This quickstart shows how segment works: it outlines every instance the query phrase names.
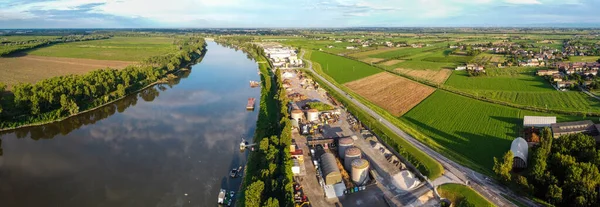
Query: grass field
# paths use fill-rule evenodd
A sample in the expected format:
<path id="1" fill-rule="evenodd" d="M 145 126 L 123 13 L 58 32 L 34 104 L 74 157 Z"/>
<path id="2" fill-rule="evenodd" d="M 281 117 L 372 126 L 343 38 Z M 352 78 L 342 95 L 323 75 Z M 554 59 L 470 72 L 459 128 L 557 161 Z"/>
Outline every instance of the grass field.
<path id="1" fill-rule="evenodd" d="M 571 56 L 568 62 L 595 62 L 599 60 L 600 58 L 600 56 Z"/>
<path id="2" fill-rule="evenodd" d="M 477 207 L 484 207 L 489 206 L 491 207 L 496 206 L 485 198 L 481 195 L 469 187 L 464 185 L 458 184 L 448 183 L 450 184 L 445 184 L 438 187 L 439 192 L 441 197 L 445 198 L 450 200 L 454 206 L 458 206 L 461 201 L 465 201 Z M 465 206 L 467 205 L 462 205 Z"/>
<path id="3" fill-rule="evenodd" d="M 399 76 L 386 72 L 383 72 L 360 79 L 344 84 L 349 88 L 370 101 L 385 109 L 396 116 L 400 116 L 408 111 L 415 106 L 432 93 L 434 92 L 434 88 L 421 84 Z"/>
<path id="4" fill-rule="evenodd" d="M 528 111 L 484 102 L 443 91 L 438 90 L 399 119 L 426 136 L 415 136 L 439 151 L 443 152 L 463 164 L 479 171 L 492 175 L 493 157 L 499 157 L 509 149 L 512 140 L 518 136 L 522 126 L 522 118 L 526 115 L 549 115 L 543 113 Z M 577 119 L 577 117 L 570 117 L 558 116 L 560 121 Z"/>
<path id="5" fill-rule="evenodd" d="M 123 68 L 135 62 L 123 61 L 116 61 L 98 60 L 73 58 L 49 57 L 30 55 L 25 55 L 27 56 L 4 58 L 0 58 L 0 82 L 7 84 L 9 90 L 14 85 L 20 82 L 33 83 L 51 77 L 73 74 L 84 74 L 90 71 L 103 68 Z"/>
<path id="6" fill-rule="evenodd" d="M 73 42 L 53 45 L 48 47 L 41 48 L 30 51 L 28 54 L 41 56 L 56 57 L 81 58 L 87 59 L 106 60 L 135 61 L 140 61 L 148 57 L 174 52 L 176 48 L 172 43 L 174 38 L 162 37 L 114 37 L 110 39 L 79 42 Z"/>
<path id="7" fill-rule="evenodd" d="M 320 64 L 324 72 L 331 77 L 337 82 L 342 84 L 372 75 L 376 73 L 383 72 L 379 69 L 371 66 L 365 63 L 349 59 L 342 57 L 321 52 L 317 51 L 313 51 L 311 57 L 312 60 Z"/>
<path id="8" fill-rule="evenodd" d="M 465 71 L 455 71 L 446 82 L 446 85 L 478 96 L 482 96 L 491 99 L 513 103 L 525 106 L 533 106 L 541 108 L 556 109 L 565 111 L 582 112 L 600 112 L 600 101 L 594 99 L 581 92 L 575 91 L 556 91 L 549 83 L 549 82 L 538 76 L 532 75 L 535 69 L 527 68 L 504 68 L 493 69 L 488 71 L 489 75 L 482 77 L 469 77 Z"/>

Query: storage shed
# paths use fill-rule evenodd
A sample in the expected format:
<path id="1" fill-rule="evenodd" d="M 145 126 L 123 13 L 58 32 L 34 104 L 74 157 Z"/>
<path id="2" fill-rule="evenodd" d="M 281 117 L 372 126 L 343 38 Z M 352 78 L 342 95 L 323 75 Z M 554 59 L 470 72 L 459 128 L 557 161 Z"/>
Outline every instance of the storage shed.
<path id="1" fill-rule="evenodd" d="M 526 168 L 527 166 L 528 149 L 528 145 L 526 140 L 520 137 L 519 137 L 514 140 L 513 141 L 511 145 L 511 153 L 512 151 L 514 157 L 513 160 L 513 168 Z"/>
<path id="2" fill-rule="evenodd" d="M 557 123 L 556 118 L 556 117 L 536 116 L 524 116 L 523 122 L 523 126 L 526 127 L 550 127 L 552 123 L 553 124 Z"/>
<path id="3" fill-rule="evenodd" d="M 320 156 L 321 162 L 321 167 L 323 175 L 326 185 L 332 185 L 338 183 L 342 181 L 342 177 L 339 169 L 338 168 L 335 156 L 331 153 L 327 152 Z"/>

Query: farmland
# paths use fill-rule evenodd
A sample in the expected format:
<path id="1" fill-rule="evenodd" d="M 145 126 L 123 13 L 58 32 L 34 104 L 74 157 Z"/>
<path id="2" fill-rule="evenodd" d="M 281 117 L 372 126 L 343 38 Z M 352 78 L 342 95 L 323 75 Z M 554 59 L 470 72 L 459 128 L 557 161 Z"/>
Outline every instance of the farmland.
<path id="1" fill-rule="evenodd" d="M 534 106 L 540 108 L 557 109 L 565 111 L 569 111 L 600 112 L 600 102 L 578 91 L 557 91 L 547 81 L 540 77 L 533 75 L 533 69 L 527 68 L 515 69 L 508 68 L 504 69 L 495 69 L 489 70 L 489 76 L 479 77 L 468 77 L 465 71 L 455 71 L 446 82 L 447 85 L 465 92 L 490 99 L 498 100 L 517 104 L 525 106 Z"/>
<path id="2" fill-rule="evenodd" d="M 437 84 L 441 84 L 445 82 L 452 73 L 452 70 L 447 69 L 437 70 L 418 70 L 410 69 L 398 68 L 394 70 L 405 75 L 418 78 L 427 80 Z"/>
<path id="3" fill-rule="evenodd" d="M 0 81 L 8 85 L 8 89 L 10 90 L 11 86 L 20 82 L 34 83 L 47 78 L 52 77 L 73 74 L 84 74 L 90 71 L 103 68 L 123 68 L 133 63 L 128 61 L 117 61 L 97 60 L 70 58 L 48 57 L 30 55 L 25 55 L 27 56 L 4 58 L 0 58 Z"/>
<path id="4" fill-rule="evenodd" d="M 528 115 L 546 115 L 542 113 L 523 110 L 484 102 L 450 93 L 442 90 L 438 90 L 399 119 L 420 132 L 423 136 L 415 135 L 430 146 L 452 157 L 463 164 L 479 171 L 491 174 L 493 163 L 493 157 L 499 157 L 510 148 L 511 141 L 519 135 L 523 116 Z M 572 119 L 577 117 L 557 117 L 564 120 Z"/>
<path id="5" fill-rule="evenodd" d="M 331 77 L 337 82 L 342 84 L 365 77 L 381 72 L 381 70 L 364 63 L 357 61 L 338 56 L 325 53 L 317 51 L 313 51 L 311 57 L 312 60 L 320 64 L 323 71 Z"/>
<path id="6" fill-rule="evenodd" d="M 600 60 L 600 56 L 574 56 L 569 58 L 569 62 L 595 62 L 599 60 Z"/>
<path id="7" fill-rule="evenodd" d="M 349 88 L 370 101 L 385 109 L 394 115 L 399 116 L 405 113 L 419 103 L 428 96 L 433 93 L 435 89 L 393 74 L 385 72 L 380 73 L 344 84 Z"/>
<path id="8" fill-rule="evenodd" d="M 58 57 L 78 58 L 102 60 L 138 61 L 140 61 L 147 57 L 165 54 L 176 51 L 173 42 L 173 38 L 163 37 L 114 37 L 110 39 L 90 41 L 65 43 L 37 49 L 28 52 L 28 54 L 41 56 Z"/>

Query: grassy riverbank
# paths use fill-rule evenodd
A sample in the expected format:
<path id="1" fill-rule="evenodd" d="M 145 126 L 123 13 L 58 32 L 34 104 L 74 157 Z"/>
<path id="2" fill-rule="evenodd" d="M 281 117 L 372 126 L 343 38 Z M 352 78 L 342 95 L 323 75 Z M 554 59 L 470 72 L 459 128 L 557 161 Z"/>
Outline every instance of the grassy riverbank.
<path id="1" fill-rule="evenodd" d="M 274 74 L 268 61 L 264 56 L 262 48 L 253 45 L 243 40 L 230 39 L 224 40 L 216 40 L 221 44 L 241 49 L 258 62 L 258 67 L 261 77 L 261 92 L 260 105 L 256 130 L 254 135 L 253 142 L 257 144 L 254 151 L 249 153 L 245 175 L 236 205 L 237 206 L 248 206 L 252 207 L 267 206 L 293 206 L 293 194 L 292 183 L 293 181 L 291 169 L 292 163 L 289 148 L 291 141 L 291 124 L 288 118 L 287 109 L 287 98 L 284 94 L 282 83 L 279 71 Z"/>

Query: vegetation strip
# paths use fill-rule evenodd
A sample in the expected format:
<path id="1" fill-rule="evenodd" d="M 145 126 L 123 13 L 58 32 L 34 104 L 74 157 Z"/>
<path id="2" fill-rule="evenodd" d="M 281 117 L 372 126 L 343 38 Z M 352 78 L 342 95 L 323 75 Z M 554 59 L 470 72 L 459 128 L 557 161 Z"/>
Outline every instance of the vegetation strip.
<path id="1" fill-rule="evenodd" d="M 291 168 L 293 164 L 291 159 L 290 146 L 292 141 L 291 136 L 291 123 L 288 118 L 287 105 L 288 101 L 283 86 L 281 74 L 278 70 L 274 75 L 270 69 L 272 68 L 264 55 L 263 49 L 246 41 L 245 39 L 217 39 L 219 43 L 235 47 L 244 51 L 258 62 L 259 70 L 261 77 L 261 89 L 260 110 L 253 142 L 257 144 L 257 151 L 250 152 L 246 166 L 246 173 L 242 184 L 241 191 L 237 206 L 248 206 L 252 207 L 267 206 L 271 207 L 282 206 L 292 207 L 294 205 L 293 196 L 293 175 Z"/>
<path id="2" fill-rule="evenodd" d="M 489 206 L 491 207 L 496 206 L 478 193 L 469 187 L 464 185 L 458 184 L 450 183 L 448 184 L 439 185 L 438 190 L 442 198 L 445 198 L 451 201 L 454 206 L 466 207 L 471 206 L 482 207 Z"/>

